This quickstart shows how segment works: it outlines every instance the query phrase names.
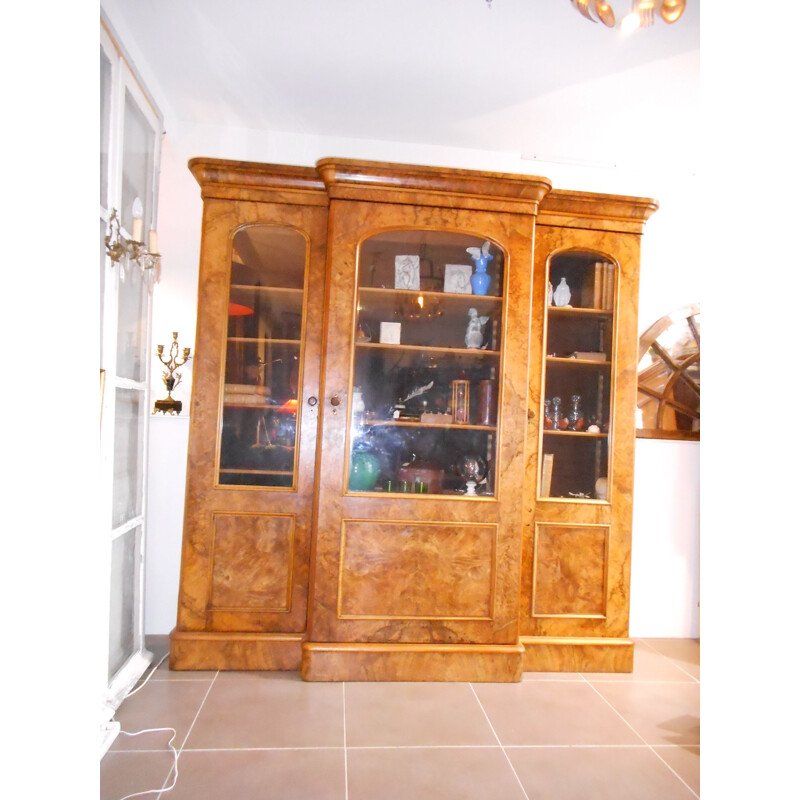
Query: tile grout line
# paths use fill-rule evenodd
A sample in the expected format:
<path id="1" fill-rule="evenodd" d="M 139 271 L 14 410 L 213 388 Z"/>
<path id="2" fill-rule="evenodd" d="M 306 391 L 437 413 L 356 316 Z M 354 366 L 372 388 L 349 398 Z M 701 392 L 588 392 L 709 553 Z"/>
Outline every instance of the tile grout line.
<path id="1" fill-rule="evenodd" d="M 211 690 L 219 675 L 218 669 L 210 682 L 207 690 L 193 718 L 185 737 L 182 742 L 178 751 L 175 764 L 166 777 L 159 792 L 157 800 L 160 800 L 165 791 L 170 791 L 172 787 L 165 789 L 165 788 L 174 770 L 176 774 L 175 779 L 177 783 L 178 770 L 177 768 L 180 757 L 184 750 L 185 745 L 192 731 L 198 717 Z"/>
<path id="2" fill-rule="evenodd" d="M 653 645 L 648 642 L 643 643 L 654 652 L 665 658 L 675 667 L 691 678 L 694 682 L 698 683 L 701 681 L 697 678 L 677 663 L 674 658 L 664 653 Z"/>
<path id="3" fill-rule="evenodd" d="M 473 684 L 470 682 L 470 687 L 479 706 L 508 764 L 524 796 L 525 800 L 530 800 L 528 795 L 510 758 L 501 742 L 497 733 L 485 709 L 478 696 Z"/>
<path id="4" fill-rule="evenodd" d="M 343 680 L 342 685 L 343 717 L 343 744 L 344 766 L 344 780 L 345 800 L 348 800 L 348 794 L 349 790 L 348 783 L 348 765 L 347 752 L 348 748 L 347 743 L 346 718 L 346 692 L 345 690 L 346 684 Z"/>
<path id="5" fill-rule="evenodd" d="M 647 742 L 644 738 L 633 726 L 610 702 L 593 684 L 587 681 L 593 690 L 608 706 L 635 734 L 648 748 L 675 776 L 690 791 L 693 796 L 699 800 L 699 797 L 683 778 L 664 760 L 651 744 Z"/>

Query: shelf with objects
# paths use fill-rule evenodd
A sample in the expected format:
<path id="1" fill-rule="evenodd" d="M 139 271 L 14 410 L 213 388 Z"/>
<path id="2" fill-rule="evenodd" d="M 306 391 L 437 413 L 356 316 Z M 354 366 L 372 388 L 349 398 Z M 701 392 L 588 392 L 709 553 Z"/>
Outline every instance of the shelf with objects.
<path id="1" fill-rule="evenodd" d="M 298 389 L 302 356 L 302 320 L 306 255 L 306 239 L 296 231 L 261 226 L 244 228 L 234 235 L 229 296 L 219 461 L 219 484 L 224 485 L 291 488 L 295 485 Z M 247 254 L 248 264 L 243 262 L 240 250 Z"/>
<path id="2" fill-rule="evenodd" d="M 493 496 L 495 491 L 498 377 L 502 370 L 501 341 L 505 255 L 501 248 L 477 237 L 456 232 L 396 230 L 369 237 L 361 246 L 351 400 L 349 492 L 381 492 L 390 494 Z"/>
<path id="3" fill-rule="evenodd" d="M 548 270 L 548 302 L 545 324 L 546 350 L 543 362 L 542 435 L 539 498 L 567 498 L 575 500 L 606 500 L 609 457 L 610 414 L 614 376 L 612 370 L 616 265 L 592 252 L 569 251 L 552 257 Z"/>

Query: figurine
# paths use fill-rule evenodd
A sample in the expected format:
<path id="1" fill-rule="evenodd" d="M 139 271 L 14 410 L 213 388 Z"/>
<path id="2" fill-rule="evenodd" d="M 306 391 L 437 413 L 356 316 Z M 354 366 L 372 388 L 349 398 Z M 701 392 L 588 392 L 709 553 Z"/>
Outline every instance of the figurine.
<path id="1" fill-rule="evenodd" d="M 489 316 L 479 316 L 476 309 L 473 307 L 468 310 L 469 318 L 465 338 L 465 343 L 468 348 L 477 349 L 481 347 L 483 340 L 483 335 L 482 328 L 489 321 Z"/>
<path id="2" fill-rule="evenodd" d="M 566 282 L 566 278 L 562 276 L 560 282 L 553 294 L 553 298 L 554 304 L 558 307 L 564 307 L 569 306 L 571 296 L 571 292 Z"/>

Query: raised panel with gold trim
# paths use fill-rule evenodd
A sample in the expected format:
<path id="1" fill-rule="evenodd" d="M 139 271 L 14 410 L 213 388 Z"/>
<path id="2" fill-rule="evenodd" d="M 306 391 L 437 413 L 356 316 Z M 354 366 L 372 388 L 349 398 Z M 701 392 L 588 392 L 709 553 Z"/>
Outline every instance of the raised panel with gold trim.
<path id="1" fill-rule="evenodd" d="M 212 584 L 210 605 L 212 609 L 267 611 L 277 613 L 288 613 L 291 609 L 292 570 L 295 533 L 295 515 L 215 514 L 214 519 L 214 546 L 212 562 Z"/>
<path id="2" fill-rule="evenodd" d="M 537 524 L 535 528 L 534 549 L 533 601 L 531 612 L 534 617 L 571 617 L 604 618 L 606 613 L 606 583 L 609 527 L 600 525 L 588 526 L 578 526 L 562 524 Z"/>
<path id="3" fill-rule="evenodd" d="M 462 523 L 373 520 L 344 520 L 342 526 L 342 552 L 340 563 L 338 616 L 351 619 L 449 619 L 490 620 L 493 612 L 497 526 Z"/>

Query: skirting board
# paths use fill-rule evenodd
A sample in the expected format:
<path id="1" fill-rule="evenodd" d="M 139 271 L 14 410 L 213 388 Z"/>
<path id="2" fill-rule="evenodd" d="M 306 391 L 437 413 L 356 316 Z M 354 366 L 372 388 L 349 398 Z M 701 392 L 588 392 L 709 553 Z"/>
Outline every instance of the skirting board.
<path id="1" fill-rule="evenodd" d="M 180 631 L 176 629 L 170 633 L 170 670 L 299 670 L 301 662 L 301 646 L 305 634 L 275 634 L 231 632 Z"/>
<path id="2" fill-rule="evenodd" d="M 301 677 L 308 681 L 445 681 L 468 682 L 519 682 L 522 676 L 524 649 L 522 645 L 443 645 L 396 643 L 321 643 L 305 642 L 302 647 Z"/>
<path id="3" fill-rule="evenodd" d="M 526 637 L 522 636 L 520 640 L 525 649 L 524 662 L 524 672 L 593 672 L 630 673 L 633 669 L 634 642 L 628 638 L 608 638 Z"/>

